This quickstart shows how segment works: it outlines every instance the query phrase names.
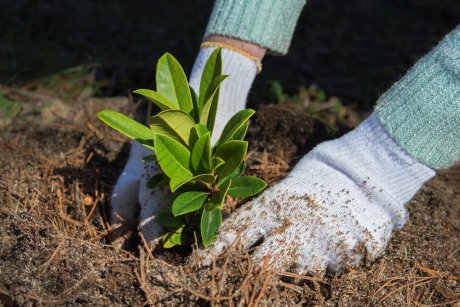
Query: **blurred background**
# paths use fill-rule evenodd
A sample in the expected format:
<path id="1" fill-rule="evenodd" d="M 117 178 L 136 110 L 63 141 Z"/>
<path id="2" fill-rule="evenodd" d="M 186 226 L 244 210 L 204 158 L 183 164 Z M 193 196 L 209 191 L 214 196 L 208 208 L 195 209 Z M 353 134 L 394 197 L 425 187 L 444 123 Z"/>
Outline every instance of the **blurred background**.
<path id="1" fill-rule="evenodd" d="M 158 1 L 150 0 L 122 1 L 0 0 L 0 85 L 56 94 L 63 99 L 75 99 L 82 96 L 125 96 L 131 90 L 143 87 L 153 87 L 156 59 L 167 51 L 176 56 L 183 65 L 186 73 L 190 72 L 213 4 L 212 0 L 183 1 L 179 0 Z M 284 57 L 268 56 L 264 63 L 264 70 L 256 81 L 253 91 L 249 99 L 251 105 L 282 100 L 285 94 L 296 94 L 300 88 L 315 84 L 329 95 L 337 96 L 346 104 L 354 103 L 365 109 L 369 109 L 381 93 L 400 77 L 419 58 L 428 51 L 460 21 L 460 1 L 454 0 L 327 0 L 309 0 L 299 20 L 289 54 Z"/>

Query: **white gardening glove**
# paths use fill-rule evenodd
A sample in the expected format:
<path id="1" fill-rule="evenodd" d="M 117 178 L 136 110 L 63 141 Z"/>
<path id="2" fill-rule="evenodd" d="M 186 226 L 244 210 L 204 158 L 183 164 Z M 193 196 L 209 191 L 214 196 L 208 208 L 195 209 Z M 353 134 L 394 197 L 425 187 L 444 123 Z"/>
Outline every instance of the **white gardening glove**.
<path id="1" fill-rule="evenodd" d="M 153 161 L 143 163 L 142 158 L 153 153 L 138 143 L 134 141 L 128 162 L 113 191 L 111 202 L 111 223 L 117 225 L 125 224 L 136 225 L 139 215 L 139 228 L 147 242 L 151 242 L 160 236 L 163 230 L 161 225 L 157 224 L 154 220 L 161 206 L 170 203 L 167 187 L 151 189 L 147 188 L 147 183 L 151 177 L 160 172 L 158 165 Z M 222 53 L 222 72 L 230 76 L 223 83 L 221 87 L 214 131 L 212 138 L 213 143 L 217 140 L 228 120 L 239 111 L 245 108 L 247 96 L 257 72 L 257 67 L 254 61 L 239 53 L 223 48 Z M 209 56 L 216 48 L 211 47 L 201 49 L 193 68 L 189 84 L 197 91 L 204 66 Z M 119 235 L 120 239 L 115 239 L 114 243 L 120 247 L 126 238 Z M 138 203 L 140 207 L 140 216 L 139 211 Z"/>
<path id="2" fill-rule="evenodd" d="M 155 162 L 147 164 L 143 160 L 144 157 L 152 155 L 152 151 L 139 143 L 134 141 L 132 144 L 129 158 L 112 192 L 110 206 L 110 220 L 113 231 L 111 235 L 112 243 L 121 248 L 129 236 L 131 231 L 136 229 L 139 216 L 139 206 L 138 204 L 141 200 L 141 196 L 145 197 L 145 193 L 140 194 L 140 187 L 146 185 L 149 178 L 158 172 L 158 167 Z M 151 206 L 151 210 L 156 210 L 160 204 L 164 194 L 157 190 L 157 202 Z M 156 223 L 151 223 L 149 230 L 152 234 L 161 232 L 161 228 Z"/>
<path id="3" fill-rule="evenodd" d="M 201 256 L 205 263 L 222 252 L 237 239 L 246 249 L 262 240 L 253 253 L 254 258 L 261 260 L 268 256 L 273 266 L 278 269 L 291 270 L 304 274 L 322 275 L 327 269 L 335 271 L 341 267 L 356 266 L 366 258 L 372 261 L 383 252 L 389 240 L 393 230 L 401 228 L 406 221 L 406 210 L 404 204 L 411 199 L 424 182 L 436 174 L 434 170 L 420 163 L 410 156 L 395 143 L 380 123 L 376 115 L 372 115 L 356 129 L 339 139 L 321 144 L 304 157 L 287 177 L 266 191 L 259 197 L 245 205 L 224 221 L 216 241 L 208 250 L 201 251 Z"/>

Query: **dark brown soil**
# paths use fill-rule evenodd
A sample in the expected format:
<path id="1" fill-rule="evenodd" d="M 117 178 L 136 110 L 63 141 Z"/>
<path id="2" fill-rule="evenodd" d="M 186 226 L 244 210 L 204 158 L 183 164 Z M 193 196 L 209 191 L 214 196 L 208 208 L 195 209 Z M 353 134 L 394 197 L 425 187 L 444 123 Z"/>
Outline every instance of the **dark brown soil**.
<path id="1" fill-rule="evenodd" d="M 454 167 L 440 173 L 424 187 L 409 204 L 410 218 L 406 226 L 395 234 L 385 255 L 375 263 L 320 279 L 292 276 L 263 267 L 259 269 L 243 251 L 229 251 L 208 268 L 198 268 L 192 259 L 184 258 L 182 252 L 172 251 L 169 257 L 160 257 L 142 245 L 133 254 L 113 248 L 107 240 L 109 229 L 105 217 L 111 189 L 127 157 L 128 147 L 125 139 L 93 118 L 94 110 L 104 108 L 127 109 L 128 99 L 112 101 L 90 99 L 76 105 L 56 102 L 43 113 L 22 117 L 3 127 L 0 140 L 0 273 L 0 300 L 6 305 L 141 305 L 145 303 L 162 306 L 192 305 L 281 305 L 374 306 L 430 304 L 453 305 L 460 303 L 460 166 Z M 320 141 L 332 137 L 328 130 L 296 106 L 261 106 L 250 133 L 251 151 L 248 170 L 272 182 L 283 177 L 298 157 Z M 71 108 L 74 113 L 70 119 L 65 108 Z"/>

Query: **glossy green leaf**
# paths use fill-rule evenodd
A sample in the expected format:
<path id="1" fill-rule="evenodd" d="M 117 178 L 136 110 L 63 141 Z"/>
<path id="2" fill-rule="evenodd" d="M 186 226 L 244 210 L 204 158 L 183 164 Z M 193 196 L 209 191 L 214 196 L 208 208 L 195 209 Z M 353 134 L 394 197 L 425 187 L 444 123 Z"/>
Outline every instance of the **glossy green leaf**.
<path id="1" fill-rule="evenodd" d="M 191 153 L 190 163 L 192 172 L 196 173 L 200 173 L 205 172 L 210 170 L 211 151 L 210 138 L 210 134 L 209 132 L 199 138 L 196 142 Z"/>
<path id="2" fill-rule="evenodd" d="M 174 178 L 170 180 L 170 188 L 171 192 L 174 192 L 184 185 L 191 181 L 191 179 L 194 177 L 189 178 L 185 178 L 186 177 L 182 178 Z"/>
<path id="3" fill-rule="evenodd" d="M 232 183 L 232 179 L 228 179 L 220 186 L 219 187 L 219 191 L 211 196 L 210 202 L 207 203 L 206 208 L 208 209 L 221 208 L 224 202 L 225 198 Z"/>
<path id="4" fill-rule="evenodd" d="M 152 130 L 138 122 L 123 114 L 115 111 L 109 110 L 104 110 L 97 113 L 97 117 L 111 127 L 120 132 L 131 138 L 136 140 L 148 147 L 152 149 L 153 147 L 152 141 L 154 138 L 154 134 Z"/>
<path id="5" fill-rule="evenodd" d="M 233 136 L 232 140 L 244 140 L 245 137 L 248 130 L 249 124 L 247 123 L 245 123 L 237 130 Z"/>
<path id="6" fill-rule="evenodd" d="M 152 90 L 144 89 L 139 89 L 132 92 L 138 94 L 139 94 L 145 97 L 158 106 L 161 110 L 178 109 L 178 105 L 171 101 L 167 98 L 159 93 Z"/>
<path id="7" fill-rule="evenodd" d="M 177 186 L 193 177 L 192 173 L 189 171 L 190 153 L 187 148 L 177 141 L 165 135 L 157 134 L 154 139 L 155 151 L 157 157 L 157 161 L 163 171 L 170 179 L 170 187 L 173 192 Z"/>
<path id="8" fill-rule="evenodd" d="M 192 116 L 195 122 L 199 122 L 199 120 L 201 112 L 201 107 L 198 100 L 199 99 L 194 89 L 190 86 L 189 85 L 192 99 L 193 108 L 191 112 L 191 116 Z"/>
<path id="9" fill-rule="evenodd" d="M 151 117 L 149 122 L 152 130 L 155 134 L 162 134 L 170 137 L 180 142 L 184 145 L 188 146 L 189 144 L 190 134 L 192 129 L 195 124 L 192 118 L 187 114 L 180 110 L 169 110 L 158 113 L 157 115 Z"/>
<path id="10" fill-rule="evenodd" d="M 215 178 L 214 175 L 210 174 L 201 174 L 194 177 L 193 177 L 191 181 L 200 182 L 208 184 L 213 184 L 215 182 Z"/>
<path id="11" fill-rule="evenodd" d="M 177 245 L 184 245 L 190 242 L 190 236 L 185 232 L 181 230 L 172 234 L 170 240 L 171 242 Z"/>
<path id="12" fill-rule="evenodd" d="M 198 123 L 196 124 L 195 124 L 194 128 L 197 133 L 198 137 L 200 137 L 209 132 L 209 131 L 206 126 L 207 125 L 205 125 Z"/>
<path id="13" fill-rule="evenodd" d="M 230 175 L 223 180 L 220 180 L 219 183 L 219 187 L 220 187 L 227 183 L 228 180 L 233 180 L 236 178 L 237 178 L 243 174 L 246 168 L 246 163 L 244 160 Z"/>
<path id="14" fill-rule="evenodd" d="M 242 176 L 234 179 L 231 184 L 230 188 L 227 193 L 233 197 L 247 197 L 252 196 L 262 191 L 267 185 L 264 181 L 258 178 L 251 176 Z"/>
<path id="15" fill-rule="evenodd" d="M 233 180 L 234 179 L 242 175 L 244 172 L 247 166 L 246 162 L 244 161 L 242 161 L 242 162 L 229 177 Z"/>
<path id="16" fill-rule="evenodd" d="M 158 60 L 156 72 L 156 78 L 157 92 L 159 93 L 178 106 L 183 111 L 188 114 L 192 110 L 193 106 L 191 94 L 186 76 L 178 61 L 169 53 L 166 53 Z"/>
<path id="17" fill-rule="evenodd" d="M 205 97 L 208 89 L 211 83 L 214 79 L 222 74 L 222 67 L 221 48 L 217 48 L 212 52 L 207 61 L 203 70 L 200 82 L 200 87 L 199 94 L 200 100 L 199 102 L 202 108 L 207 99 Z"/>
<path id="18" fill-rule="evenodd" d="M 171 238 L 174 233 L 175 232 L 168 232 L 163 236 L 162 243 L 163 248 L 168 249 L 173 247 L 177 245 L 176 243 L 172 242 Z"/>
<path id="19" fill-rule="evenodd" d="M 222 214 L 220 208 L 209 210 L 203 210 L 201 217 L 200 229 L 201 231 L 202 242 L 205 247 L 209 246 L 216 238 L 216 234 L 221 224 L 222 220 Z"/>
<path id="20" fill-rule="evenodd" d="M 214 183 L 215 179 L 215 177 L 211 174 L 202 174 L 189 178 L 185 180 L 178 181 L 171 184 L 171 191 L 174 192 L 183 186 L 189 183 L 192 183 L 197 182 L 202 183 L 208 186 L 213 183 Z"/>
<path id="21" fill-rule="evenodd" d="M 162 225 L 169 228 L 179 228 L 185 225 L 185 221 L 183 217 L 175 217 L 172 213 L 166 212 L 160 212 L 156 218 L 155 217 L 155 221 L 161 225 Z"/>
<path id="22" fill-rule="evenodd" d="M 233 173 L 243 161 L 245 157 L 247 151 L 248 143 L 243 141 L 232 140 L 234 141 L 229 141 L 223 144 L 218 147 L 214 156 L 220 158 L 226 162 L 216 170 L 221 180 Z"/>
<path id="23" fill-rule="evenodd" d="M 240 129 L 255 112 L 254 110 L 250 109 L 246 109 L 238 112 L 230 119 L 226 125 L 223 130 L 218 144 L 222 144 L 229 140 L 231 140 L 236 132 Z"/>
<path id="24" fill-rule="evenodd" d="M 205 103 L 203 107 L 202 111 L 200 115 L 200 123 L 206 125 L 209 131 L 213 131 L 215 120 L 218 104 L 219 93 L 219 89 L 222 83 L 228 76 L 226 75 L 222 75 L 215 78 L 211 83 L 205 96 Z"/>
<path id="25" fill-rule="evenodd" d="M 211 170 L 215 170 L 216 169 L 220 166 L 224 164 L 226 162 L 222 159 L 217 157 L 213 157 L 211 160 Z"/>
<path id="26" fill-rule="evenodd" d="M 166 248 L 171 248 L 177 245 L 183 245 L 189 242 L 190 241 L 190 237 L 183 231 L 183 227 L 178 229 L 174 231 L 171 231 L 167 233 L 163 236 L 163 247 Z"/>
<path id="27" fill-rule="evenodd" d="M 213 100 L 214 99 L 210 99 L 204 106 L 200 115 L 200 119 L 199 123 L 204 125 L 208 125 L 207 124 L 208 119 L 212 104 Z"/>
<path id="28" fill-rule="evenodd" d="M 191 192 L 185 192 L 179 195 L 174 201 L 172 205 L 172 211 L 174 216 L 179 216 L 187 213 L 194 212 L 201 209 L 208 197 L 208 192 L 189 191 Z"/>
<path id="29" fill-rule="evenodd" d="M 199 124 L 195 124 L 190 134 L 189 146 L 192 148 L 198 139 L 205 134 L 209 132 L 206 126 L 202 124 L 198 123 Z"/>
<path id="30" fill-rule="evenodd" d="M 207 103 L 210 99 L 213 95 L 214 96 L 222 84 L 223 81 L 228 77 L 230 76 L 226 75 L 217 75 L 219 76 L 215 76 L 210 83 L 204 95 L 203 100 L 204 98 L 203 103 Z"/>

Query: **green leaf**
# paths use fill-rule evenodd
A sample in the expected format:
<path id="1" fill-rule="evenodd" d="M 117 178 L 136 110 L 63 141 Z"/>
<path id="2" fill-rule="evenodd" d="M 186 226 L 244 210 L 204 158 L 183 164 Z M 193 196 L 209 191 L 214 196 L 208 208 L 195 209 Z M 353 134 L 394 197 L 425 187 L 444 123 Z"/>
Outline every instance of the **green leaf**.
<path id="1" fill-rule="evenodd" d="M 251 109 L 246 109 L 238 112 L 230 119 L 226 125 L 223 130 L 218 144 L 222 144 L 229 140 L 231 140 L 236 132 L 242 127 L 253 114 L 255 114 L 255 111 Z"/>
<path id="2" fill-rule="evenodd" d="M 152 130 L 155 134 L 162 134 L 170 137 L 178 141 L 187 146 L 189 145 L 190 133 L 195 123 L 191 117 L 187 114 L 182 111 L 178 110 L 168 110 L 159 113 L 155 116 L 151 117 L 149 122 Z"/>
<path id="3" fill-rule="evenodd" d="M 243 177 L 238 177 L 233 180 L 231 184 L 230 188 L 227 193 L 233 197 L 247 197 L 252 196 L 262 191 L 267 185 L 264 181 L 258 178 L 251 176 L 241 176 Z"/>
<path id="4" fill-rule="evenodd" d="M 174 233 L 172 232 L 167 232 L 163 237 L 162 242 L 163 248 L 168 249 L 173 247 L 177 245 L 176 243 L 172 242 L 171 238 Z"/>
<path id="5" fill-rule="evenodd" d="M 209 132 L 206 126 L 202 124 L 198 123 L 199 124 L 195 124 L 192 130 L 191 130 L 189 142 L 189 147 L 192 149 L 200 137 Z"/>
<path id="6" fill-rule="evenodd" d="M 196 125 L 195 123 L 194 129 L 196 132 L 198 137 L 200 137 L 209 132 L 209 131 L 205 125 L 198 123 Z"/>
<path id="7" fill-rule="evenodd" d="M 185 184 L 191 181 L 191 178 L 174 178 L 170 180 L 170 188 L 171 192 L 175 192 L 177 190 Z"/>
<path id="8" fill-rule="evenodd" d="M 210 83 L 205 93 L 203 102 L 206 103 L 207 103 L 212 96 L 217 92 L 221 85 L 224 80 L 228 77 L 230 77 L 227 75 L 217 75 L 219 76 L 215 76 Z"/>
<path id="9" fill-rule="evenodd" d="M 231 140 L 223 144 L 218 147 L 214 156 L 220 158 L 226 162 L 216 170 L 221 180 L 233 173 L 243 161 L 245 157 L 247 151 L 248 143 L 244 141 Z"/>
<path id="10" fill-rule="evenodd" d="M 200 96 L 200 107 L 202 108 L 207 99 L 206 98 L 206 93 L 211 83 L 214 79 L 222 74 L 222 65 L 221 48 L 218 48 L 212 52 L 207 61 L 203 70 L 200 83 L 199 98 Z"/>
<path id="11" fill-rule="evenodd" d="M 215 177 L 211 174 L 201 174 L 192 178 L 191 181 L 201 182 L 204 183 L 209 184 L 213 184 L 215 181 Z"/>
<path id="12" fill-rule="evenodd" d="M 232 181 L 231 179 L 227 179 L 222 185 L 223 186 L 219 186 L 219 191 L 211 196 L 210 202 L 207 203 L 206 208 L 207 209 L 221 208 L 224 202 L 226 196 L 231 185 Z"/>
<path id="13" fill-rule="evenodd" d="M 193 129 L 191 131 L 189 143 L 190 146 L 192 147 L 200 137 L 209 132 L 206 126 L 202 124 L 198 123 L 196 124 L 195 124 Z"/>
<path id="14" fill-rule="evenodd" d="M 246 168 L 246 163 L 244 160 L 228 177 L 223 180 L 220 180 L 219 183 L 219 187 L 225 184 L 229 179 L 233 180 L 237 178 L 243 174 Z"/>
<path id="15" fill-rule="evenodd" d="M 211 83 L 205 96 L 205 103 L 203 107 L 202 111 L 200 115 L 200 123 L 206 125 L 208 129 L 212 133 L 214 126 L 217 109 L 218 105 L 219 94 L 219 90 L 221 83 L 229 76 L 225 75 L 222 75 L 215 78 Z"/>
<path id="16" fill-rule="evenodd" d="M 155 217 L 155 221 L 161 225 L 162 225 L 169 228 L 179 228 L 185 225 L 185 220 L 181 217 L 176 217 L 170 213 L 168 212 L 160 212 L 156 218 Z"/>
<path id="17" fill-rule="evenodd" d="M 170 241 L 175 244 L 178 245 L 183 245 L 187 244 L 190 240 L 190 239 L 189 235 L 181 230 L 180 232 L 176 232 L 171 235 Z"/>
<path id="18" fill-rule="evenodd" d="M 205 247 L 209 246 L 216 238 L 216 234 L 219 228 L 222 221 L 222 214 L 220 208 L 209 210 L 203 210 L 201 217 L 200 229 L 201 231 L 202 242 Z"/>
<path id="19" fill-rule="evenodd" d="M 199 122 L 199 120 L 201 112 L 201 107 L 199 103 L 197 94 L 191 86 L 190 87 L 189 85 L 191 94 L 193 107 L 192 112 L 192 114 L 191 114 L 195 122 Z"/>
<path id="20" fill-rule="evenodd" d="M 206 125 L 208 120 L 209 114 L 212 104 L 213 99 L 210 99 L 204 106 L 200 115 L 200 119 L 199 123 L 205 125 Z"/>
<path id="21" fill-rule="evenodd" d="M 246 162 L 244 160 L 235 170 L 229 177 L 232 179 L 234 179 L 242 175 L 244 172 L 247 166 Z"/>
<path id="22" fill-rule="evenodd" d="M 139 94 L 145 97 L 158 106 L 161 110 L 178 109 L 178 105 L 171 101 L 167 98 L 159 93 L 152 90 L 144 89 L 140 89 L 133 91 L 133 93 Z"/>
<path id="23" fill-rule="evenodd" d="M 211 151 L 210 138 L 210 134 L 209 132 L 199 138 L 196 142 L 191 153 L 190 164 L 191 162 L 191 168 L 192 172 L 196 173 L 200 173 L 205 172 L 210 170 Z"/>
<path id="24" fill-rule="evenodd" d="M 206 247 L 212 243 L 215 239 L 216 233 L 222 221 L 221 208 L 225 199 L 225 196 L 227 193 L 231 184 L 231 180 L 228 180 L 224 186 L 220 187 L 218 192 L 213 194 L 210 199 L 206 204 L 202 212 L 201 221 L 200 226 L 203 244 Z"/>
<path id="25" fill-rule="evenodd" d="M 225 163 L 226 162 L 222 159 L 217 157 L 213 157 L 211 160 L 211 170 L 214 170 Z"/>
<path id="26" fill-rule="evenodd" d="M 166 53 L 158 60 L 156 72 L 156 77 L 157 91 L 169 100 L 177 105 L 183 111 L 188 114 L 192 110 L 193 106 L 191 94 L 186 76 L 178 61 L 169 53 Z"/>
<path id="27" fill-rule="evenodd" d="M 173 192 L 180 188 L 186 184 L 192 182 L 199 182 L 204 184 L 208 186 L 209 185 L 215 182 L 215 177 L 211 174 L 201 174 L 196 176 L 187 179 L 187 180 L 178 181 L 173 183 L 172 186 L 174 186 L 174 189 L 171 188 L 172 192 Z"/>
<path id="28" fill-rule="evenodd" d="M 147 147 L 153 149 L 152 141 L 154 138 L 154 134 L 152 130 L 138 122 L 123 114 L 115 111 L 109 110 L 104 110 L 97 113 L 97 117 L 111 127 L 129 137 L 138 141 Z"/>
<path id="29" fill-rule="evenodd" d="M 183 232 L 183 228 L 180 228 L 175 231 L 171 231 L 167 233 L 163 236 L 163 247 L 166 248 L 171 248 L 177 245 L 183 245 L 189 242 L 189 236 L 185 233 Z"/>
<path id="30" fill-rule="evenodd" d="M 244 140 L 245 137 L 248 130 L 249 124 L 247 123 L 245 123 L 237 130 L 233 136 L 233 140 Z"/>
<path id="31" fill-rule="evenodd" d="M 194 212 L 201 209 L 208 197 L 208 193 L 206 192 L 190 191 L 192 192 L 185 192 L 179 195 L 174 201 L 172 205 L 172 211 L 174 216 L 179 216 L 187 213 Z"/>
<path id="32" fill-rule="evenodd" d="M 157 157 L 157 161 L 164 173 L 171 179 L 170 184 L 171 191 L 174 192 L 177 186 L 193 177 L 192 173 L 189 171 L 190 153 L 187 148 L 177 141 L 165 135 L 157 134 L 154 139 L 155 151 Z"/>

